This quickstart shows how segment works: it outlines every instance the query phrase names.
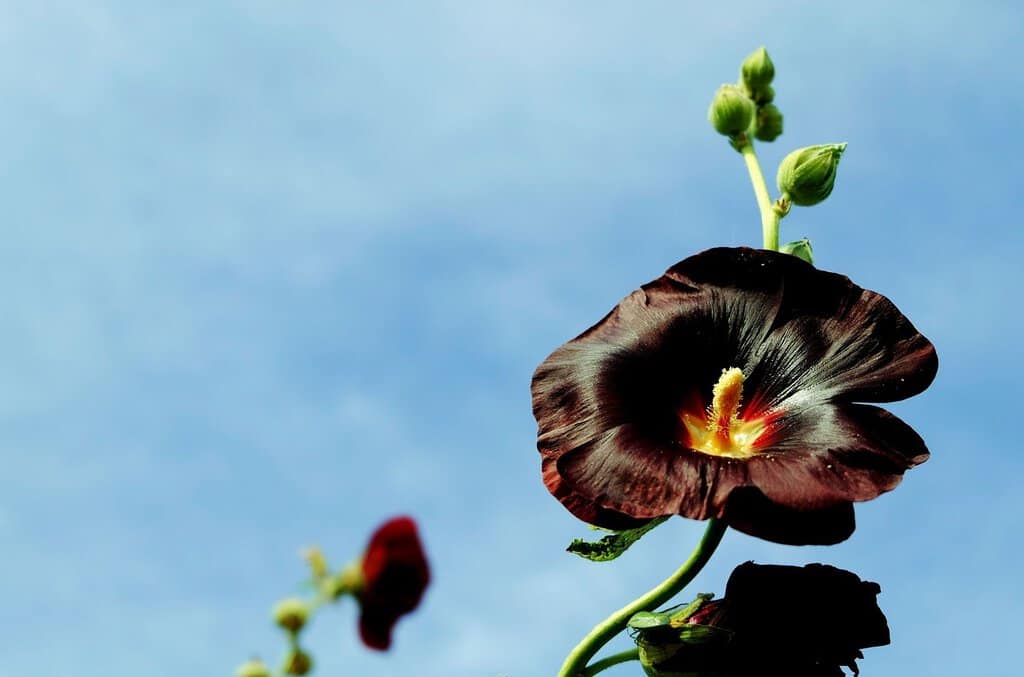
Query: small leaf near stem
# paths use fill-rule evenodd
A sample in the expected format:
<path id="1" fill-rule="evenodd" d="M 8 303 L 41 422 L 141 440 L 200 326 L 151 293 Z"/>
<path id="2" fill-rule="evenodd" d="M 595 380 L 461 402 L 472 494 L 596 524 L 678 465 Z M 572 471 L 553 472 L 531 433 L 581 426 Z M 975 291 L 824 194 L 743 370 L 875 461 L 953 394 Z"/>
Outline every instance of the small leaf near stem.
<path id="1" fill-rule="evenodd" d="M 752 143 L 745 134 L 735 140 L 734 144 L 742 155 L 746 164 L 761 215 L 762 224 L 763 248 L 772 251 L 779 251 L 779 223 L 783 215 L 773 207 L 767 185 Z"/>
<path id="2" fill-rule="evenodd" d="M 644 535 L 666 521 L 668 516 L 654 519 L 640 527 L 615 533 L 602 537 L 599 541 L 593 542 L 580 539 L 574 539 L 566 551 L 592 561 L 608 561 L 616 559 Z"/>
<path id="3" fill-rule="evenodd" d="M 711 519 L 698 545 L 685 563 L 666 580 L 640 597 L 615 612 L 592 629 L 568 655 L 558 673 L 558 677 L 577 677 L 588 674 L 585 670 L 587 663 L 604 645 L 625 628 L 629 620 L 639 611 L 648 611 L 662 605 L 681 591 L 700 571 L 709 560 L 720 542 L 727 528 L 725 523 L 716 519 Z"/>

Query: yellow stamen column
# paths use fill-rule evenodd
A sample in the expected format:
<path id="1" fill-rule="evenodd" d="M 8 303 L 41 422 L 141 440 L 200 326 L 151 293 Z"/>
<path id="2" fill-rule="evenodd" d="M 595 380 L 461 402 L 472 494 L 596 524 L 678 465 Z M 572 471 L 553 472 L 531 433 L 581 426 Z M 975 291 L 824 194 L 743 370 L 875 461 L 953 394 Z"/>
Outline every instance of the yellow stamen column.
<path id="1" fill-rule="evenodd" d="M 711 455 L 734 458 L 748 458 L 757 453 L 754 444 L 766 428 L 765 420 L 760 419 L 740 420 L 739 415 L 743 394 L 744 374 L 738 367 L 723 369 L 721 376 L 712 389 L 712 403 L 702 417 L 684 411 L 680 417 L 688 433 L 691 448 Z"/>
<path id="2" fill-rule="evenodd" d="M 713 388 L 713 399 L 708 418 L 708 430 L 714 432 L 726 445 L 731 445 L 731 431 L 736 422 L 742 397 L 744 378 L 743 372 L 738 367 L 724 369 L 718 381 Z"/>

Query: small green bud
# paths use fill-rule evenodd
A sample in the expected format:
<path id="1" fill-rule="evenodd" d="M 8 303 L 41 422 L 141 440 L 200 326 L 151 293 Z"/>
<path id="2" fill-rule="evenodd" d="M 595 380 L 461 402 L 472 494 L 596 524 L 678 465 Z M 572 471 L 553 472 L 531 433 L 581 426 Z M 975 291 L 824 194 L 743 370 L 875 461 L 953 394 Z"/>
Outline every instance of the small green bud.
<path id="1" fill-rule="evenodd" d="M 294 648 L 287 655 L 282 666 L 282 673 L 290 675 L 305 675 L 311 671 L 313 663 L 312 658 L 309 654 L 298 648 Z"/>
<path id="2" fill-rule="evenodd" d="M 271 672 L 263 662 L 257 659 L 253 659 L 241 665 L 236 671 L 236 677 L 271 677 Z"/>
<path id="3" fill-rule="evenodd" d="M 329 571 L 328 563 L 324 554 L 318 546 L 311 546 L 302 550 L 302 555 L 310 568 L 314 580 L 318 580 L 327 576 Z"/>
<path id="4" fill-rule="evenodd" d="M 783 116 L 779 109 L 773 104 L 769 104 L 759 108 L 756 117 L 755 138 L 762 141 L 769 142 L 773 141 L 783 133 Z"/>
<path id="5" fill-rule="evenodd" d="M 820 203 L 830 195 L 833 189 L 839 160 L 847 145 L 846 143 L 811 146 L 796 150 L 787 155 L 780 164 L 777 175 L 777 185 L 784 199 L 796 205 L 811 206 Z"/>
<path id="6" fill-rule="evenodd" d="M 709 120 L 718 133 L 728 136 L 734 136 L 745 132 L 750 126 L 755 114 L 756 109 L 753 101 L 736 85 L 724 84 L 716 92 L 708 112 Z"/>
<path id="7" fill-rule="evenodd" d="M 755 94 L 771 84 L 775 74 L 775 67 L 763 45 L 748 56 L 741 65 L 741 76 L 743 84 L 750 93 Z"/>
<path id="8" fill-rule="evenodd" d="M 298 598 L 287 598 L 277 603 L 273 610 L 273 617 L 276 624 L 287 631 L 294 633 L 302 629 L 308 618 L 309 610 L 306 602 Z"/>
<path id="9" fill-rule="evenodd" d="M 751 93 L 749 91 L 748 94 L 755 103 L 756 105 L 761 106 L 771 103 L 774 99 L 775 95 L 775 91 L 773 87 L 767 84 L 764 88 Z"/>
<path id="10" fill-rule="evenodd" d="M 780 247 L 780 252 L 789 254 L 801 259 L 813 265 L 813 252 L 810 240 L 806 238 L 788 243 Z"/>

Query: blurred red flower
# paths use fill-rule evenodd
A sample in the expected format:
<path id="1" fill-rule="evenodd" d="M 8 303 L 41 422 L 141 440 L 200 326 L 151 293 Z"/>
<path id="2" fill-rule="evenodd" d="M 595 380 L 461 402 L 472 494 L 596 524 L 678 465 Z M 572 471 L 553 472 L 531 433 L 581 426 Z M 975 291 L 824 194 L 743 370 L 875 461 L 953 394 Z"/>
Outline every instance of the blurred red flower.
<path id="1" fill-rule="evenodd" d="M 390 647 L 392 630 L 400 617 L 416 609 L 430 580 L 429 566 L 420 540 L 415 522 L 409 517 L 397 517 L 384 523 L 372 535 L 361 562 L 363 581 L 356 593 L 360 606 L 359 626 L 361 638 L 365 645 L 373 649 L 386 650 Z"/>

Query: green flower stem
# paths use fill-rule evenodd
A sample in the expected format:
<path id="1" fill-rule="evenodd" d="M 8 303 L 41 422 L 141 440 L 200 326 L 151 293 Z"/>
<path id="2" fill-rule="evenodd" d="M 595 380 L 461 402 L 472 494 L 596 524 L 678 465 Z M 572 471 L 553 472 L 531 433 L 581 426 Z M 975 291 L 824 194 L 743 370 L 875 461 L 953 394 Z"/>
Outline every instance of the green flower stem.
<path id="1" fill-rule="evenodd" d="M 747 140 L 739 145 L 739 149 L 745 161 L 761 215 L 763 239 L 763 248 L 767 250 L 779 251 L 779 224 L 781 216 L 773 207 L 765 179 L 751 141 Z"/>
<path id="2" fill-rule="evenodd" d="M 593 663 L 585 669 L 583 673 L 584 677 L 591 677 L 615 665 L 635 660 L 639 660 L 639 648 L 633 648 L 604 658 Z"/>
<path id="3" fill-rule="evenodd" d="M 587 663 L 604 645 L 625 628 L 630 618 L 637 612 L 651 610 L 663 604 L 679 593 L 700 571 L 709 560 L 720 542 L 727 528 L 725 523 L 715 519 L 711 519 L 699 543 L 687 561 L 665 581 L 629 604 L 616 611 L 592 629 L 568 655 L 559 672 L 557 677 L 577 677 L 588 674 L 585 670 Z"/>

